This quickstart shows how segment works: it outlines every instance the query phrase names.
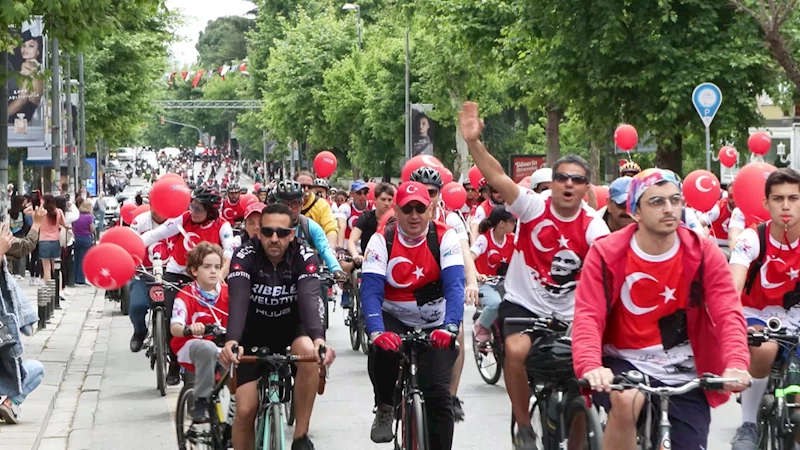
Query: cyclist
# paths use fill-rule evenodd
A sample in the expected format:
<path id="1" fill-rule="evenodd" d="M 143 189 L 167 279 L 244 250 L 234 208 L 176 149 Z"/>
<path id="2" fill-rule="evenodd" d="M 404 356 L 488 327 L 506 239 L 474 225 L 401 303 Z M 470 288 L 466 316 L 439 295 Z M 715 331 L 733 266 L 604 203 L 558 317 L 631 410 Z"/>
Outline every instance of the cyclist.
<path id="1" fill-rule="evenodd" d="M 490 276 L 505 275 L 514 249 L 514 233 L 516 226 L 516 218 L 503 207 L 497 207 L 490 214 L 480 225 L 479 230 L 481 234 L 471 248 L 470 253 L 475 262 L 479 280 L 483 281 Z M 489 341 L 491 334 L 491 328 L 497 317 L 497 312 L 502 299 L 496 287 L 488 284 L 482 284 L 480 288 L 481 302 L 483 310 L 479 318 L 475 322 L 473 328 L 477 340 L 483 342 Z"/>
<path id="2" fill-rule="evenodd" d="M 241 188 L 237 182 L 230 182 L 227 188 L 227 195 L 222 204 L 221 209 L 221 215 L 225 220 L 229 221 L 232 225 L 244 219 L 244 211 L 240 202 Z"/>
<path id="3" fill-rule="evenodd" d="M 433 220 L 444 223 L 453 229 L 458 237 L 464 258 L 464 266 L 466 281 L 465 291 L 467 304 L 473 305 L 478 303 L 479 293 L 477 278 L 477 272 L 474 261 L 470 256 L 470 236 L 468 232 L 466 223 L 462 216 L 457 211 L 449 211 L 440 205 L 440 191 L 443 185 L 440 173 L 431 167 L 422 167 L 411 173 L 410 180 L 422 183 L 426 186 L 433 206 Z M 464 421 L 464 414 L 462 403 L 456 396 L 464 363 L 464 344 L 463 327 L 460 327 L 458 336 L 459 348 L 459 355 L 456 361 L 450 386 L 456 421 Z"/>
<path id="4" fill-rule="evenodd" d="M 244 217 L 245 217 L 245 231 L 247 232 L 247 236 L 243 237 L 243 241 L 249 238 L 253 238 L 258 236 L 260 231 L 260 216 L 266 206 L 265 204 L 259 202 L 255 202 L 247 206 Z"/>
<path id="5" fill-rule="evenodd" d="M 383 232 L 374 234 L 368 244 L 363 267 L 361 294 L 367 333 L 375 347 L 369 354 L 368 367 L 378 406 L 371 431 L 371 441 L 378 443 L 391 441 L 393 435 L 392 428 L 394 392 L 399 368 L 395 353 L 402 350 L 400 335 L 415 327 L 431 330 L 432 346 L 445 351 L 429 350 L 419 354 L 419 383 L 425 399 L 427 423 L 431 449 L 451 449 L 454 424 L 454 414 L 450 388 L 453 366 L 459 353 L 453 347 L 463 315 L 464 297 L 464 261 L 459 240 L 454 230 L 441 223 L 433 222 L 431 218 L 433 208 L 426 187 L 420 183 L 408 181 L 398 187 L 394 209 L 396 221 L 387 225 Z"/>
<path id="6" fill-rule="evenodd" d="M 625 176 L 632 177 L 641 172 L 641 168 L 638 163 L 634 161 L 620 160 L 620 176 L 624 177 Z"/>
<path id="7" fill-rule="evenodd" d="M 173 249 L 164 274 L 164 280 L 169 283 L 164 290 L 164 302 L 168 312 L 172 310 L 174 298 L 177 292 L 173 285 L 191 282 L 186 270 L 187 253 L 199 243 L 206 242 L 221 245 L 224 252 L 222 273 L 223 277 L 228 274 L 228 263 L 235 247 L 235 241 L 230 223 L 219 217 L 219 209 L 222 199 L 219 192 L 199 187 L 192 192 L 189 210 L 176 218 L 166 220 L 163 224 L 141 235 L 146 247 L 165 239 L 169 239 Z M 180 383 L 179 368 L 175 355 L 171 354 L 167 384 L 174 385 Z"/>
<path id="8" fill-rule="evenodd" d="M 542 168 L 537 170 L 532 174 L 529 182 L 530 184 L 530 189 L 537 193 L 541 193 L 547 190 L 549 190 L 552 183 L 552 176 L 553 172 L 551 168 Z"/>
<path id="9" fill-rule="evenodd" d="M 628 212 L 627 206 L 628 190 L 632 177 L 624 176 L 613 181 L 609 187 L 609 195 L 607 205 L 597 211 L 597 216 L 602 218 L 611 232 L 619 230 L 635 222 Z"/>
<path id="10" fill-rule="evenodd" d="M 316 178 L 314 181 L 314 185 L 313 190 L 316 196 L 320 198 L 328 200 L 328 196 L 330 188 L 327 180 L 323 178 Z M 330 200 L 328 203 L 330 204 Z"/>
<path id="11" fill-rule="evenodd" d="M 314 186 L 314 177 L 309 171 L 301 170 L 295 175 L 295 179 L 300 185 L 304 192 L 301 214 L 318 223 L 322 228 L 328 240 L 331 247 L 336 247 L 338 236 L 338 225 L 329 204 L 315 195 L 312 190 Z"/>
<path id="12" fill-rule="evenodd" d="M 488 179 L 487 177 L 485 186 L 489 193 L 488 198 L 477 206 L 472 214 L 470 226 L 470 231 L 471 235 L 476 236 L 480 234 L 478 230 L 480 224 L 491 212 L 496 207 L 504 205 L 504 198 L 502 194 L 488 183 Z"/>
<path id="13" fill-rule="evenodd" d="M 270 190 L 266 187 L 263 186 L 258 189 L 257 194 L 258 201 L 265 204 L 267 203 L 267 198 L 269 191 Z"/>
<path id="14" fill-rule="evenodd" d="M 338 216 L 339 230 L 337 246 L 345 253 L 354 226 L 359 217 L 367 211 L 374 209 L 375 205 L 367 199 L 369 192 L 369 188 L 364 181 L 357 180 L 352 183 L 351 187 L 352 201 L 343 203 L 338 208 Z M 341 298 L 341 304 L 342 308 L 346 309 L 350 308 L 350 293 L 343 290 Z M 342 262 L 343 269 L 350 274 L 356 265 L 354 263 Z"/>
<path id="15" fill-rule="evenodd" d="M 766 207 L 770 215 L 770 220 L 757 226 L 746 229 L 739 235 L 730 257 L 730 266 L 736 288 L 741 295 L 741 303 L 748 326 L 758 330 L 764 327 L 769 317 L 779 317 L 784 324 L 797 323 L 797 309 L 791 308 L 799 303 L 798 298 L 797 280 L 800 267 L 800 259 L 798 251 L 800 232 L 800 173 L 788 168 L 781 168 L 770 174 L 765 183 Z M 752 387 L 741 395 L 742 413 L 742 424 L 733 440 L 733 450 L 757 449 L 759 438 L 756 417 L 767 387 L 770 371 L 779 349 L 777 343 L 769 342 L 750 349 L 751 360 L 750 373 L 753 378 Z"/>
<path id="16" fill-rule="evenodd" d="M 240 355 L 254 347 L 266 347 L 276 353 L 291 346 L 291 354 L 318 354 L 319 346 L 326 345 L 324 330 L 319 316 L 318 303 L 320 284 L 317 272 L 319 262 L 313 251 L 296 238 L 292 223 L 292 213 L 286 205 L 273 204 L 266 207 L 261 216 L 261 235 L 246 242 L 235 254 L 231 261 L 231 272 L 228 278 L 230 306 L 226 343 L 221 355 L 221 361 L 226 365 L 237 361 Z M 234 445 L 237 450 L 253 450 L 255 440 L 254 423 L 259 404 L 257 381 L 267 368 L 254 365 L 239 365 L 237 369 L 236 413 L 232 431 Z M 313 450 L 313 445 L 307 435 L 319 378 L 317 366 L 298 363 L 293 396 L 297 415 L 292 450 Z M 334 349 L 328 346 L 323 364 L 330 365 L 336 357 Z M 238 352 L 234 353 L 234 347 L 238 347 Z"/>
<path id="17" fill-rule="evenodd" d="M 182 289 L 175 298 L 170 323 L 170 332 L 173 337 L 171 346 L 180 364 L 195 373 L 194 387 L 195 397 L 194 407 L 190 414 L 194 422 L 205 422 L 209 420 L 210 397 L 213 389 L 219 349 L 214 342 L 214 336 L 203 337 L 206 324 L 213 324 L 226 328 L 228 319 L 228 288 L 220 277 L 222 270 L 223 250 L 219 245 L 201 242 L 187 254 L 186 270 L 194 281 Z M 184 327 L 190 328 L 191 336 L 184 336 Z"/>
<path id="18" fill-rule="evenodd" d="M 710 228 L 711 232 L 716 240 L 717 244 L 728 257 L 730 253 L 728 229 L 732 219 L 732 214 L 736 207 L 731 188 L 728 186 L 727 191 L 723 191 L 724 195 L 714 206 L 711 210 L 701 216 L 700 220 L 701 226 Z"/>
<path id="19" fill-rule="evenodd" d="M 129 345 L 131 351 L 135 353 L 141 351 L 147 334 L 146 317 L 150 302 L 149 291 L 147 287 L 147 281 L 152 281 L 152 277 L 140 275 L 134 277 L 130 282 L 130 294 L 129 317 L 134 329 Z M 164 223 L 166 219 L 160 216 L 154 211 L 150 210 L 135 217 L 129 227 L 140 235 Z M 168 260 L 170 255 L 169 247 L 170 243 L 168 239 L 164 239 L 148 246 L 143 266 L 147 268 L 152 267 L 152 260 L 157 258 L 163 261 Z"/>
<path id="20" fill-rule="evenodd" d="M 540 194 L 516 185 L 514 181 L 504 173 L 502 166 L 486 149 L 480 141 L 483 123 L 478 116 L 478 104 L 466 102 L 460 115 L 460 129 L 475 162 L 489 185 L 494 187 L 508 204 L 507 210 L 519 218 L 516 248 L 511 258 L 504 286 L 506 293 L 498 311 L 500 320 L 511 317 L 557 317 L 562 320 L 572 321 L 574 309 L 574 292 L 578 283 L 582 262 L 594 240 L 610 232 L 602 219 L 593 217 L 594 212 L 581 201 L 588 189 L 588 163 L 580 157 L 572 155 L 562 157 L 553 164 L 553 182 L 550 190 Z M 529 335 L 519 333 L 525 326 L 503 326 L 505 356 L 503 369 L 506 385 L 518 431 L 513 441 L 518 450 L 535 449 L 535 438 L 528 413 L 529 387 L 525 363 L 532 344 Z"/>
<path id="21" fill-rule="evenodd" d="M 460 211 L 464 217 L 469 217 L 473 207 L 477 207 L 480 198 L 478 194 L 477 190 L 471 183 L 468 179 L 467 179 L 462 182 L 462 185 L 465 189 L 467 193 L 467 199 L 464 205 Z"/>
<path id="22" fill-rule="evenodd" d="M 365 253 L 367 245 L 372 236 L 377 230 L 379 221 L 385 214 L 391 210 L 395 192 L 394 187 L 388 183 L 382 183 L 375 187 L 375 209 L 367 211 L 360 215 L 353 226 L 350 237 L 347 241 L 348 250 L 355 264 L 360 267 L 363 261 L 363 254 Z"/>
<path id="23" fill-rule="evenodd" d="M 638 225 L 629 226 L 597 242 L 588 253 L 577 290 L 573 331 L 573 360 L 576 374 L 589 381 L 594 390 L 609 392 L 615 374 L 635 369 L 648 376 L 652 385 L 679 385 L 707 372 L 742 380 L 725 386 L 728 391 L 744 390 L 749 380 L 745 323 L 725 258 L 713 244 L 680 224 L 682 200 L 680 183 L 673 172 L 660 169 L 648 169 L 634 176 L 630 184 L 628 206 Z M 673 449 L 706 449 L 710 420 L 710 409 L 726 402 L 729 393 L 694 391 L 670 398 L 669 412 Z M 636 448 L 637 418 L 645 399 L 636 389 L 597 396 L 597 401 L 608 410 L 608 422 L 604 433 L 603 448 L 624 450 Z"/>

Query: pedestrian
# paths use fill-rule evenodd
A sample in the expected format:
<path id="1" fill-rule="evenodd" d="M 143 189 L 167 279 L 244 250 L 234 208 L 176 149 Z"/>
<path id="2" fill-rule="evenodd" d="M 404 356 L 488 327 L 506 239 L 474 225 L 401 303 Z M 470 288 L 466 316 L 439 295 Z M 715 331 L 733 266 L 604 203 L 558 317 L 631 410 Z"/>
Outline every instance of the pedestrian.
<path id="1" fill-rule="evenodd" d="M 93 208 L 93 212 L 95 223 L 95 239 L 98 240 L 101 234 L 105 229 L 105 224 L 106 202 L 103 191 L 101 191 L 98 196 L 94 204 Z"/>
<path id="2" fill-rule="evenodd" d="M 66 226 L 63 210 L 56 207 L 55 197 L 51 194 L 45 194 L 43 197 L 43 207 L 47 211 L 47 215 L 40 229 L 39 255 L 42 265 L 42 277 L 45 282 L 49 281 L 52 277 L 53 260 L 60 257 L 61 253 L 59 238 L 61 228 Z"/>
<path id="3" fill-rule="evenodd" d="M 62 270 L 62 288 L 74 286 L 75 279 L 74 276 L 74 236 L 72 230 L 72 224 L 79 218 L 80 213 L 75 203 L 69 200 L 69 196 L 60 196 L 56 198 L 56 206 L 64 211 L 65 225 L 60 231 L 59 240 L 61 248 Z"/>
<path id="4" fill-rule="evenodd" d="M 44 374 L 44 368 L 41 362 L 34 360 L 22 360 L 24 349 L 19 333 L 30 336 L 33 332 L 33 326 L 38 320 L 38 316 L 31 303 L 8 270 L 8 263 L 4 257 L 12 246 L 14 239 L 6 223 L 0 227 L 0 322 L 11 337 L 8 345 L 0 345 L 0 417 L 8 424 L 20 423 L 21 405 L 29 394 L 40 385 Z"/>
<path id="5" fill-rule="evenodd" d="M 83 259 L 86 253 L 93 246 L 95 232 L 94 219 L 92 212 L 92 204 L 88 201 L 83 201 L 79 208 L 80 216 L 72 225 L 72 231 L 74 235 L 74 264 L 75 284 L 85 286 L 86 282 L 82 267 Z"/>
<path id="6" fill-rule="evenodd" d="M 15 195 L 11 197 L 11 205 L 9 211 L 9 219 L 11 232 L 17 237 L 22 237 L 26 236 L 31 227 L 31 222 L 25 219 L 32 217 L 33 211 L 29 198 L 21 195 Z M 18 278 L 22 278 L 25 273 L 26 258 L 14 259 L 9 261 L 12 268 L 11 272 Z"/>

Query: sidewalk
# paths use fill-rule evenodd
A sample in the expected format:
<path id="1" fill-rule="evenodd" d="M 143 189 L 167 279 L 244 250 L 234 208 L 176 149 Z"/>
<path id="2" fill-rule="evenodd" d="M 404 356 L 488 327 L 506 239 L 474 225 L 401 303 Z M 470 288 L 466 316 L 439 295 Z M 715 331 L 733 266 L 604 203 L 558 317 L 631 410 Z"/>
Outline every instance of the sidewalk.
<path id="1" fill-rule="evenodd" d="M 45 329 L 37 330 L 31 337 L 23 336 L 22 340 L 25 347 L 24 359 L 38 359 L 46 367 L 43 382 L 26 400 L 22 405 L 21 423 L 17 425 L 0 424 L 0 445 L 5 450 L 43 450 L 75 448 L 87 448 L 80 444 L 81 430 L 91 426 L 93 413 L 92 400 L 96 401 L 102 371 L 105 364 L 104 353 L 94 354 L 101 347 L 103 341 L 98 339 L 104 328 L 101 323 L 105 301 L 102 291 L 90 286 L 69 288 L 61 292 L 66 300 L 61 302 L 61 309 L 56 311 Z M 36 286 L 30 286 L 26 278 L 18 281 L 30 302 L 36 307 Z M 107 335 L 108 324 L 104 327 Z"/>

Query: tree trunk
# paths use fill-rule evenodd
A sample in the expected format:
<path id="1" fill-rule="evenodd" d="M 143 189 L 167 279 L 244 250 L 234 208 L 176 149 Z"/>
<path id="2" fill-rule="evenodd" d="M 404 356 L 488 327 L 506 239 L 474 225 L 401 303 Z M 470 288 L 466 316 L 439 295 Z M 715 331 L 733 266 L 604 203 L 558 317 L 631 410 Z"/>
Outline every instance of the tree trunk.
<path id="1" fill-rule="evenodd" d="M 546 163 L 548 167 L 551 167 L 560 156 L 560 151 L 559 132 L 560 122 L 563 116 L 563 112 L 559 107 L 554 104 L 549 104 L 546 109 L 546 126 L 545 130 L 546 136 L 546 146 L 547 150 L 546 155 Z"/>
<path id="2" fill-rule="evenodd" d="M 774 30 L 765 34 L 766 45 L 776 60 L 781 65 L 790 81 L 794 84 L 796 91 L 800 92 L 800 69 L 792 54 L 789 49 L 783 36 L 779 30 Z"/>
<path id="3" fill-rule="evenodd" d="M 676 134 L 671 138 L 671 142 L 668 146 L 661 143 L 657 146 L 655 162 L 657 168 L 669 169 L 680 175 L 682 172 L 682 135 Z"/>
<path id="4" fill-rule="evenodd" d="M 592 140 L 590 150 L 590 161 L 589 161 L 591 169 L 590 177 L 591 183 L 596 185 L 600 185 L 604 184 L 604 173 L 602 173 L 601 158 L 602 150 L 600 146 L 597 142 L 593 141 Z"/>

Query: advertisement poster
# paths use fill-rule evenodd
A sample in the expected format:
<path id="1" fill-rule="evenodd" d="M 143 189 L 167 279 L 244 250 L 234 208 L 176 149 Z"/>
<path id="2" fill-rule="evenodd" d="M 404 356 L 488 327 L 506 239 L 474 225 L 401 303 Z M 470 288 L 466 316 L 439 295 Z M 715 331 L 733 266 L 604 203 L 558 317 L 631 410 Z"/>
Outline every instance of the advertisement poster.
<path id="1" fill-rule="evenodd" d="M 9 55 L 6 71 L 11 74 L 7 83 L 9 96 L 8 101 L 8 147 L 29 147 L 45 145 L 45 81 L 43 77 L 46 68 L 45 61 L 46 50 L 41 18 L 36 18 L 23 24 L 19 30 L 10 31 L 18 35 L 20 43 Z"/>
<path id="2" fill-rule="evenodd" d="M 91 167 L 91 173 L 89 177 L 86 177 L 86 189 L 88 193 L 91 197 L 97 197 L 97 163 L 96 156 L 87 156 L 86 161 Z"/>
<path id="3" fill-rule="evenodd" d="M 434 155 L 433 143 L 435 130 L 435 122 L 427 116 L 425 112 L 429 105 L 419 104 L 412 104 L 412 120 L 411 124 L 412 144 L 412 157 L 420 155 Z"/>
<path id="4" fill-rule="evenodd" d="M 531 175 L 537 170 L 545 166 L 546 160 L 546 155 L 538 154 L 534 155 L 510 155 L 510 177 L 517 183 L 527 176 Z"/>

